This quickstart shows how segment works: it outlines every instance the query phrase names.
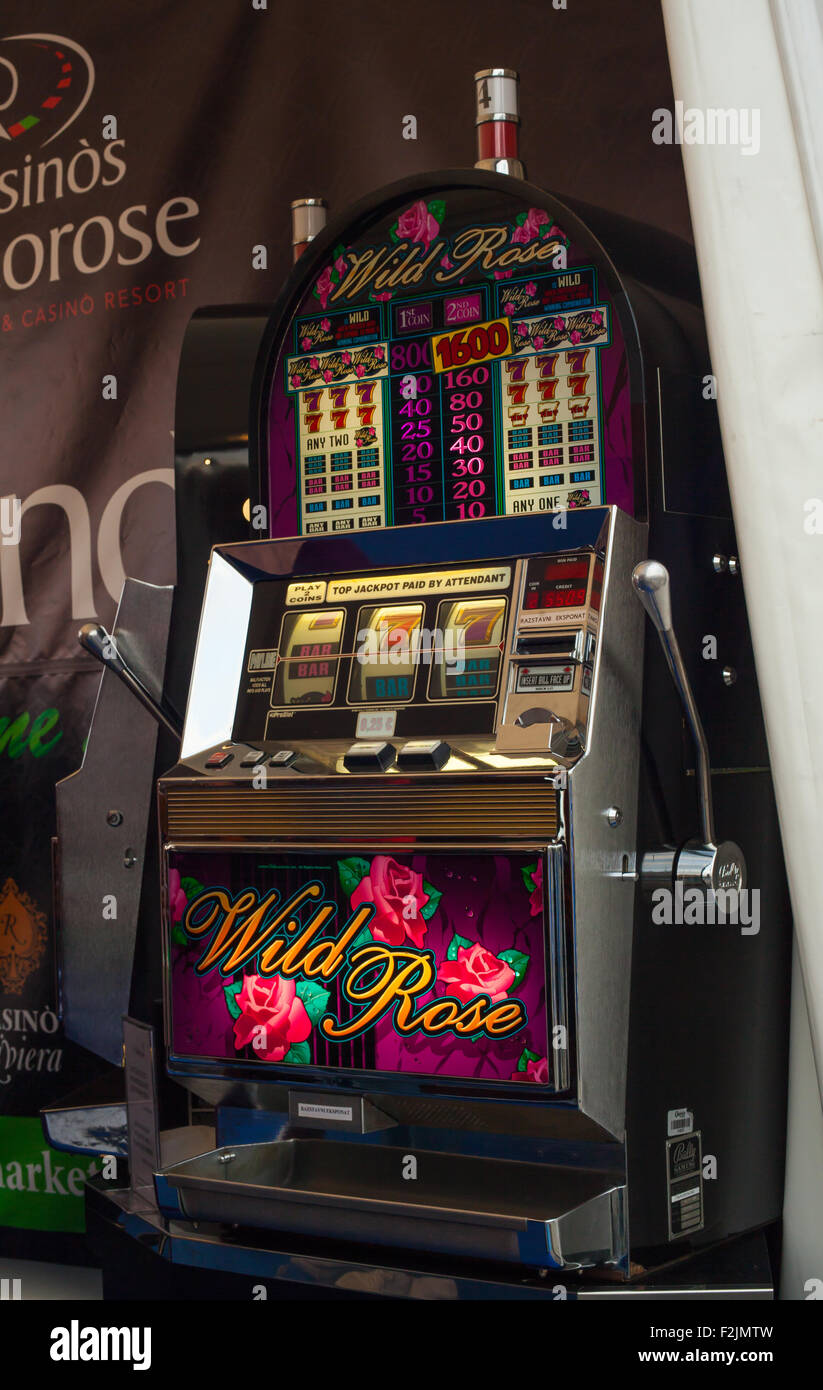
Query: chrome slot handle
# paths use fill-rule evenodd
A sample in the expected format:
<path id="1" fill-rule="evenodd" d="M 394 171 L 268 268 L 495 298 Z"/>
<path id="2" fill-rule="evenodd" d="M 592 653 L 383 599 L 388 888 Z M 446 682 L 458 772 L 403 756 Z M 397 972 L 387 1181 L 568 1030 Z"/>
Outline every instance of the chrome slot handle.
<path id="1" fill-rule="evenodd" d="M 669 574 L 664 565 L 649 559 L 636 565 L 632 575 L 634 588 L 657 633 L 694 742 L 695 749 L 701 838 L 688 841 L 682 848 L 660 847 L 643 855 L 640 867 L 641 886 L 648 891 L 661 886 L 673 886 L 678 883 L 703 889 L 706 893 L 721 891 L 736 893 L 745 888 L 747 878 L 745 858 L 740 848 L 732 841 L 716 842 L 709 753 L 705 734 L 673 626 Z"/>
<path id="2" fill-rule="evenodd" d="M 88 623 L 83 626 L 78 635 L 79 644 L 105 667 L 113 671 L 139 702 L 156 720 L 180 741 L 182 735 L 183 726 L 179 714 L 162 694 L 159 701 L 152 695 L 140 675 L 126 659 L 121 648 L 113 636 L 100 624 Z"/>

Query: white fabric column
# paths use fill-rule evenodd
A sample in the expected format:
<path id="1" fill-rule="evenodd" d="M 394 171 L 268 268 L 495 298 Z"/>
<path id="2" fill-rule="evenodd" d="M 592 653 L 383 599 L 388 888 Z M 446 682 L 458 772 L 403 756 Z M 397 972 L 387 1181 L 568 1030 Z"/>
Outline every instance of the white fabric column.
<path id="1" fill-rule="evenodd" d="M 795 979 L 784 1297 L 808 1298 L 807 1280 L 823 1277 L 823 1151 L 811 1165 L 802 1159 L 823 1142 L 819 1111 L 823 1061 L 823 515 L 823 281 L 818 247 L 823 245 L 823 227 L 815 226 L 822 165 L 814 149 L 823 127 L 823 49 L 816 0 L 662 0 L 675 96 L 685 108 L 745 110 L 759 115 L 759 150 L 747 154 L 739 144 L 682 144 L 730 487 L 796 924 L 797 953 L 806 993 Z M 757 887 L 757 864 L 751 864 L 750 887 Z M 816 1057 L 816 1084 L 809 1047 Z"/>

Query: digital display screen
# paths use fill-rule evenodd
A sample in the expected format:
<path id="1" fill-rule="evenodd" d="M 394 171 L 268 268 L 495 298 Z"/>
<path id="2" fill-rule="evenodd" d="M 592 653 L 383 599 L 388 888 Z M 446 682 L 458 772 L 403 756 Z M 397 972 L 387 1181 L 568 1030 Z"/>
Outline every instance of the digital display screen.
<path id="1" fill-rule="evenodd" d="M 570 610 L 582 608 L 586 605 L 591 559 L 591 555 L 586 554 L 554 557 L 548 561 L 534 560 L 529 561 L 523 606 L 528 610 Z"/>

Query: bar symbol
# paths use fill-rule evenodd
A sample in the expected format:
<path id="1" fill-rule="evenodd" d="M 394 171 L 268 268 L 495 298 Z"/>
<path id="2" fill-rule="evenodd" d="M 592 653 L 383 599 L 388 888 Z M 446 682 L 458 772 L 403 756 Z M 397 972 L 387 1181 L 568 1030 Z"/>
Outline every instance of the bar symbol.
<path id="1" fill-rule="evenodd" d="M 0 1278 L 0 1301 L 18 1301 L 22 1300 L 22 1280 L 19 1278 L 14 1279 L 4 1278 Z"/>

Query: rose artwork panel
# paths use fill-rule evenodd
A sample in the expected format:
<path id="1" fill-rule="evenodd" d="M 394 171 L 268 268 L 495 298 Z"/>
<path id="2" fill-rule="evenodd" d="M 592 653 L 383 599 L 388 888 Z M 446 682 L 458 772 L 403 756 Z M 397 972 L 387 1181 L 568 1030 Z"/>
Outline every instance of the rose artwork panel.
<path id="1" fill-rule="evenodd" d="M 546 996 L 546 961 L 542 855 L 355 852 L 349 855 L 180 852 L 169 855 L 168 910 L 172 1052 L 179 1058 L 216 1058 L 220 1061 L 408 1074 L 534 1085 L 551 1085 Z"/>

